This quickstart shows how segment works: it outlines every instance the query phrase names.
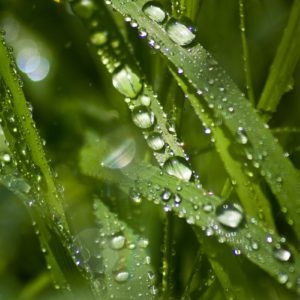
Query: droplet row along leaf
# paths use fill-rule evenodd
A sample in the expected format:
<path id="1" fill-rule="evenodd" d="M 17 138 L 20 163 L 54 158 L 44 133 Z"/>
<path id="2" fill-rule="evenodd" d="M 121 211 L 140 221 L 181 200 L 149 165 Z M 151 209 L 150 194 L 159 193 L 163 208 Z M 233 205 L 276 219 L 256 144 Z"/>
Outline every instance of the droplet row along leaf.
<path id="1" fill-rule="evenodd" d="M 300 185 L 299 175 L 289 160 L 285 157 L 281 148 L 274 139 L 270 131 L 260 120 L 258 115 L 242 93 L 237 87 L 227 74 L 218 64 L 212 56 L 199 44 L 193 44 L 194 40 L 191 40 L 191 46 L 182 47 L 181 45 L 173 41 L 166 31 L 165 26 L 157 23 L 141 12 L 142 8 L 148 2 L 144 0 L 130 1 L 122 1 L 115 0 L 110 2 L 115 9 L 125 16 L 129 15 L 132 20 L 146 31 L 148 38 L 154 40 L 159 46 L 160 52 L 178 68 L 182 68 L 184 78 L 197 92 L 203 96 L 215 113 L 221 118 L 223 122 L 233 135 L 237 134 L 239 128 L 243 128 L 254 163 L 259 167 L 260 171 L 276 196 L 282 207 L 287 209 L 290 219 L 289 223 L 293 225 L 294 230 L 297 236 L 300 231 L 300 220 L 299 216 L 300 206 Z M 184 35 L 184 39 L 189 38 L 190 34 Z"/>
<path id="2" fill-rule="evenodd" d="M 194 184 L 182 181 L 179 183 L 176 177 L 162 173 L 160 169 L 143 163 L 137 164 L 132 164 L 118 172 L 114 172 L 100 166 L 97 147 L 101 147 L 95 143 L 95 139 L 91 139 L 89 144 L 82 150 L 81 157 L 81 169 L 87 175 L 100 179 L 108 179 L 113 182 L 118 183 L 118 187 L 135 199 L 135 193 L 141 197 L 149 200 L 163 207 L 165 212 L 173 210 L 178 217 L 186 219 L 187 223 L 196 226 L 203 232 L 206 239 L 216 238 L 220 245 L 224 243 L 232 247 L 237 256 L 242 254 L 254 263 L 286 285 L 290 288 L 296 289 L 297 283 L 299 279 L 299 258 L 296 253 L 288 249 L 282 240 L 275 234 L 266 230 L 256 219 L 245 216 L 243 210 L 240 205 L 232 203 L 224 203 L 223 200 L 209 193 L 202 189 L 198 189 Z M 284 274 L 284 283 L 282 278 L 277 278 Z M 284 255 L 288 252 L 291 255 Z"/>
<path id="3" fill-rule="evenodd" d="M 86 1 L 77 0 L 70 3 L 72 9 L 77 16 L 81 18 L 89 32 L 90 41 L 96 50 L 100 61 L 112 75 L 112 82 L 114 87 L 125 97 L 125 101 L 132 112 L 132 119 L 134 124 L 143 131 L 144 136 L 149 146 L 154 152 L 156 158 L 160 165 L 163 165 L 172 154 L 181 157 L 186 156 L 174 132 L 169 132 L 166 115 L 163 111 L 161 106 L 151 86 L 149 86 L 139 68 L 138 64 L 128 48 L 128 47 L 111 17 L 110 13 L 101 1 L 96 2 L 92 0 Z M 142 29 L 139 34 L 143 37 Z M 133 21 L 131 26 L 135 27 Z M 126 21 L 130 22 L 130 18 Z"/>

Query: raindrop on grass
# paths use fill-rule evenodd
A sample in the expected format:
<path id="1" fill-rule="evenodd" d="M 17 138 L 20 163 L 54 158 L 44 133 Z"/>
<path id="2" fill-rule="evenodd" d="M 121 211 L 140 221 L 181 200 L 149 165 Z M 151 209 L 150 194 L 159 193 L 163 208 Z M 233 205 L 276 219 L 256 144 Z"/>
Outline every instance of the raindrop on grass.
<path id="1" fill-rule="evenodd" d="M 142 11 L 152 20 L 158 23 L 162 23 L 165 19 L 166 18 L 166 14 L 161 5 L 158 3 L 154 1 L 149 1 L 151 2 L 148 2 L 143 6 Z"/>
<path id="2" fill-rule="evenodd" d="M 91 17 L 94 11 L 95 7 L 95 6 L 92 0 L 82 0 L 78 2 L 73 6 L 74 13 L 75 12 L 79 17 L 87 19 Z"/>
<path id="3" fill-rule="evenodd" d="M 112 80 L 113 85 L 119 92 L 127 97 L 132 98 L 136 98 L 139 93 L 143 87 L 140 78 L 127 66 L 126 66 L 114 73 Z"/>
<path id="4" fill-rule="evenodd" d="M 237 135 L 236 133 L 238 142 L 239 143 L 244 145 L 247 144 L 248 140 L 248 138 L 244 129 L 245 128 L 239 127 L 238 126 Z"/>
<path id="5" fill-rule="evenodd" d="M 158 151 L 164 148 L 165 144 L 165 143 L 160 133 L 155 132 L 151 134 L 150 134 L 147 139 L 147 143 L 149 147 L 155 151 Z"/>
<path id="6" fill-rule="evenodd" d="M 239 227 L 244 219 L 244 213 L 242 208 L 239 204 L 233 203 L 226 203 L 219 206 L 216 210 L 217 220 L 223 225 L 230 228 L 235 229 Z"/>
<path id="7" fill-rule="evenodd" d="M 124 247 L 125 243 L 125 237 L 121 235 L 120 235 L 113 237 L 111 240 L 111 247 L 116 250 L 122 249 Z"/>
<path id="8" fill-rule="evenodd" d="M 172 192 L 168 189 L 164 189 L 161 195 L 162 200 L 165 201 L 169 201 L 172 195 Z"/>
<path id="9" fill-rule="evenodd" d="M 91 35 L 90 39 L 91 43 L 97 46 L 101 46 L 105 44 L 108 40 L 107 32 L 103 31 L 105 32 L 95 32 L 95 33 Z"/>
<path id="10" fill-rule="evenodd" d="M 126 271 L 122 271 L 118 272 L 115 276 L 115 280 L 120 283 L 127 281 L 129 277 L 129 273 Z"/>
<path id="11" fill-rule="evenodd" d="M 172 157 L 167 160 L 166 161 L 163 166 L 164 171 L 168 174 L 176 177 L 185 181 L 189 181 L 190 180 L 192 175 L 192 171 L 188 165 L 185 159 L 182 157 L 174 156 L 176 157 Z"/>
<path id="12" fill-rule="evenodd" d="M 135 125 L 140 128 L 144 129 L 148 129 L 149 128 L 153 125 L 155 121 L 155 117 L 153 112 L 148 108 L 145 106 L 139 106 L 135 108 L 132 113 L 132 119 Z"/>
<path id="13" fill-rule="evenodd" d="M 290 260 L 291 256 L 291 252 L 285 249 L 279 248 L 281 249 L 276 249 L 276 247 L 273 251 L 273 254 L 275 258 L 281 261 L 286 262 Z"/>
<path id="14" fill-rule="evenodd" d="M 193 32 L 192 28 L 185 25 L 179 22 L 174 19 L 170 19 L 167 24 L 166 26 L 166 30 L 169 37 L 172 41 L 181 46 L 187 46 L 189 45 L 195 40 L 196 36 Z"/>

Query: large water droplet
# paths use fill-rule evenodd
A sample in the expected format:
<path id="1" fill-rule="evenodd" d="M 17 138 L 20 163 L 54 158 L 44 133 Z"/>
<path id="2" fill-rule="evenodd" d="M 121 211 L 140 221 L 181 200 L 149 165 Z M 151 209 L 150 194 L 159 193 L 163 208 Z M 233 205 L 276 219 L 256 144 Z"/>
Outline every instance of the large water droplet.
<path id="1" fill-rule="evenodd" d="M 244 215 L 242 207 L 238 204 L 234 203 L 225 203 L 218 207 L 217 207 L 216 211 L 217 219 L 222 225 L 235 229 L 241 224 L 244 218 Z"/>
<path id="2" fill-rule="evenodd" d="M 129 277 L 129 273 L 126 271 L 122 271 L 118 272 L 115 276 L 115 279 L 116 281 L 121 283 L 127 281 Z"/>
<path id="3" fill-rule="evenodd" d="M 172 193 L 169 189 L 165 188 L 162 193 L 161 196 L 162 200 L 165 201 L 169 201 L 172 195 Z"/>
<path id="4" fill-rule="evenodd" d="M 132 113 L 132 119 L 135 125 L 140 128 L 144 129 L 148 129 L 149 128 L 153 125 L 155 121 L 155 117 L 153 112 L 148 108 L 145 106 L 139 106 L 134 109 Z"/>
<path id="5" fill-rule="evenodd" d="M 124 247 L 125 243 L 125 237 L 121 235 L 120 235 L 113 237 L 111 240 L 111 247 L 116 250 L 122 249 Z"/>
<path id="6" fill-rule="evenodd" d="M 147 139 L 148 146 L 152 149 L 156 151 L 162 150 L 165 144 L 165 143 L 160 133 L 155 132 L 151 134 L 150 134 Z"/>
<path id="7" fill-rule="evenodd" d="M 275 248 L 273 251 L 273 254 L 275 258 L 281 261 L 286 262 L 290 260 L 291 256 L 291 252 L 285 249 L 280 248 L 280 249 Z"/>
<path id="8" fill-rule="evenodd" d="M 191 44 L 194 40 L 196 36 L 193 32 L 192 29 L 174 19 L 170 19 L 166 25 L 166 29 L 167 33 L 172 41 L 181 46 L 186 46 Z"/>
<path id="9" fill-rule="evenodd" d="M 131 98 L 135 98 L 138 95 L 142 88 L 142 84 L 140 78 L 127 66 L 125 66 L 114 74 L 112 80 L 113 86 L 121 93 L 127 97 Z"/>
<path id="10" fill-rule="evenodd" d="M 167 174 L 174 176 L 185 181 L 189 181 L 192 175 L 192 172 L 187 163 L 185 159 L 181 157 L 176 157 L 176 156 L 168 159 L 164 164 L 163 168 Z"/>
<path id="11" fill-rule="evenodd" d="M 87 19 L 91 17 L 94 11 L 95 7 L 95 6 L 92 0 L 81 0 L 74 5 L 73 9 L 74 11 L 79 17 Z"/>
<path id="12" fill-rule="evenodd" d="M 158 3 L 154 1 L 150 1 L 145 4 L 142 9 L 145 14 L 152 20 L 156 22 L 161 23 L 165 20 L 166 16 L 166 14 L 161 5 Z"/>

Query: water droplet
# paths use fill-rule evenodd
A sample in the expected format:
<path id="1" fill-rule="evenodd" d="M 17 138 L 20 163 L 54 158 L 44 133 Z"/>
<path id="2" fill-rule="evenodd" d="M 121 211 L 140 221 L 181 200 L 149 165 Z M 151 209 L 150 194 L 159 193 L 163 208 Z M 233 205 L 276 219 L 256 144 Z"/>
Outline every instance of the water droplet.
<path id="1" fill-rule="evenodd" d="M 170 19 L 167 24 L 166 26 L 166 30 L 168 35 L 172 41 L 181 46 L 185 46 L 189 45 L 194 41 L 196 36 L 193 32 L 192 28 L 188 27 L 185 25 L 179 22 L 174 19 Z"/>
<path id="2" fill-rule="evenodd" d="M 281 261 L 286 262 L 290 260 L 291 256 L 291 252 L 285 249 L 280 248 L 280 249 L 275 248 L 273 251 L 273 254 L 275 258 Z"/>
<path id="3" fill-rule="evenodd" d="M 277 276 L 278 282 L 282 284 L 283 284 L 287 283 L 288 279 L 288 275 L 287 274 L 283 272 L 279 272 Z"/>
<path id="4" fill-rule="evenodd" d="M 126 271 L 122 271 L 118 272 L 115 276 L 115 279 L 116 281 L 121 283 L 127 281 L 129 277 L 129 273 Z"/>
<path id="5" fill-rule="evenodd" d="M 185 181 L 189 181 L 191 179 L 192 173 L 192 172 L 187 163 L 185 159 L 181 157 L 176 156 L 170 158 L 164 163 L 163 167 L 164 171 L 170 175 L 174 176 Z"/>
<path id="6" fill-rule="evenodd" d="M 239 127 L 238 126 L 237 135 L 237 139 L 240 144 L 245 144 L 243 145 L 247 144 L 248 140 L 248 138 L 244 129 L 245 128 Z"/>
<path id="7" fill-rule="evenodd" d="M 161 196 L 162 200 L 165 201 L 169 201 L 172 195 L 172 193 L 169 189 L 165 188 L 162 193 Z"/>
<path id="8" fill-rule="evenodd" d="M 151 98 L 147 96 L 143 95 L 140 100 L 142 104 L 146 106 L 150 106 L 151 102 Z"/>
<path id="9" fill-rule="evenodd" d="M 140 79 L 127 65 L 120 70 L 117 71 L 113 76 L 112 82 L 114 87 L 122 94 L 130 98 L 136 98 L 142 88 L 142 84 Z"/>
<path id="10" fill-rule="evenodd" d="M 142 248 L 147 248 L 149 244 L 149 243 L 148 239 L 142 238 L 140 238 L 138 242 L 138 246 Z"/>
<path id="11" fill-rule="evenodd" d="M 161 5 L 158 3 L 154 1 L 149 1 L 151 2 L 148 2 L 143 6 L 142 11 L 152 20 L 158 23 L 162 23 L 165 19 L 166 18 L 166 14 Z"/>
<path id="12" fill-rule="evenodd" d="M 147 139 L 147 143 L 150 148 L 156 151 L 158 151 L 164 148 L 165 144 L 165 143 L 160 133 L 155 132 L 151 134 L 150 134 Z"/>
<path id="13" fill-rule="evenodd" d="M 144 129 L 148 129 L 149 128 L 153 125 L 155 121 L 155 117 L 153 112 L 148 108 L 145 106 L 139 106 L 134 109 L 132 113 L 132 119 L 135 125 L 140 128 Z"/>
<path id="14" fill-rule="evenodd" d="M 225 203 L 218 207 L 217 207 L 216 211 L 217 219 L 222 225 L 235 229 L 241 224 L 244 218 L 244 215 L 242 207 L 239 204 L 235 203 Z"/>
<path id="15" fill-rule="evenodd" d="M 203 204 L 202 209 L 204 210 L 202 211 L 208 212 L 206 213 L 212 212 L 213 208 L 212 204 L 208 203 L 207 204 Z"/>
<path id="16" fill-rule="evenodd" d="M 101 46 L 105 44 L 106 43 L 108 39 L 107 32 L 97 32 L 93 34 L 92 34 L 90 38 L 91 43 L 97 46 Z"/>
<path id="17" fill-rule="evenodd" d="M 95 6 L 92 0 L 82 0 L 78 2 L 73 6 L 73 8 L 74 12 L 80 17 L 87 19 L 91 17 L 94 11 L 95 7 Z"/>
<path id="18" fill-rule="evenodd" d="M 115 249 L 116 250 L 122 249 L 124 247 L 125 243 L 125 237 L 121 235 L 120 235 L 113 237 L 111 240 L 111 248 Z"/>
<path id="19" fill-rule="evenodd" d="M 267 234 L 266 238 L 266 242 L 269 244 L 271 244 L 273 241 L 272 235 L 271 234 Z"/>

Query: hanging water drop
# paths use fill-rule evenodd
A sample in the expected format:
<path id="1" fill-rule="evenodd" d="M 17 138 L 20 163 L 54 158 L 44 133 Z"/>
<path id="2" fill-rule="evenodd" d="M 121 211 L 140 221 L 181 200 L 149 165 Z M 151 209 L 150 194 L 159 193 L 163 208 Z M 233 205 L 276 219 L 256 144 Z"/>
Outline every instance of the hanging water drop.
<path id="1" fill-rule="evenodd" d="M 164 148 L 165 144 L 165 143 L 160 133 L 155 132 L 151 134 L 150 134 L 147 139 L 147 143 L 150 148 L 156 151 L 162 150 Z"/>
<path id="2" fill-rule="evenodd" d="M 118 250 L 123 248 L 125 244 L 125 237 L 121 235 L 120 235 L 113 237 L 111 240 L 111 248 L 115 250 Z"/>
<path id="3" fill-rule="evenodd" d="M 79 17 L 87 19 L 91 17 L 94 11 L 95 7 L 95 6 L 92 0 L 82 0 L 78 2 L 73 6 L 74 13 L 75 12 Z"/>
<path id="4" fill-rule="evenodd" d="M 181 46 L 185 46 L 189 45 L 195 40 L 196 36 L 193 32 L 193 29 L 179 22 L 174 19 L 170 19 L 167 24 L 166 26 L 166 30 L 168 35 L 172 41 Z"/>
<path id="5" fill-rule="evenodd" d="M 242 222 L 244 218 L 244 215 L 242 207 L 238 204 L 234 203 L 225 203 L 218 207 L 217 207 L 216 211 L 217 219 L 221 224 L 227 227 L 234 229 L 238 228 Z"/>
<path id="6" fill-rule="evenodd" d="M 162 23 L 165 19 L 166 18 L 166 14 L 161 5 L 158 3 L 154 1 L 149 1 L 151 2 L 148 2 L 143 6 L 142 11 L 152 20 L 158 23 Z"/>
<path id="7" fill-rule="evenodd" d="M 191 179 L 192 173 L 192 172 L 187 163 L 185 159 L 182 157 L 174 156 L 176 157 L 172 157 L 167 160 L 166 161 L 163 166 L 164 171 L 168 174 L 176 177 L 185 181 L 189 181 Z"/>
<path id="8" fill-rule="evenodd" d="M 112 81 L 113 85 L 119 92 L 127 97 L 132 98 L 136 98 L 142 88 L 142 84 L 140 79 L 127 65 L 120 70 L 117 71 L 113 76 Z"/>
<path id="9" fill-rule="evenodd" d="M 148 129 L 149 128 L 153 125 L 155 121 L 155 117 L 153 112 L 148 108 L 145 106 L 139 106 L 134 109 L 132 113 L 132 119 L 135 125 L 140 128 L 144 129 Z"/>
<path id="10" fill-rule="evenodd" d="M 118 272 L 115 276 L 115 280 L 120 283 L 127 281 L 129 277 L 129 273 L 126 271 L 122 271 Z"/>
<path id="11" fill-rule="evenodd" d="M 273 251 L 273 254 L 275 258 L 283 262 L 286 262 L 290 260 L 291 256 L 291 252 L 285 249 L 280 248 L 280 249 L 275 248 Z"/>

